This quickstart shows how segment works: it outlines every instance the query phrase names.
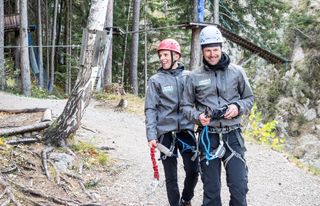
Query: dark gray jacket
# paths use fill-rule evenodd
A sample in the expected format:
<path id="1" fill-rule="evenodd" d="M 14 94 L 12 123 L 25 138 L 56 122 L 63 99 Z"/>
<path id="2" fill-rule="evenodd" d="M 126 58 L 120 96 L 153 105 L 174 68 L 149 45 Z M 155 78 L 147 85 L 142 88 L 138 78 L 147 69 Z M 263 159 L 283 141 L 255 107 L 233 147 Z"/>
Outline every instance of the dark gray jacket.
<path id="1" fill-rule="evenodd" d="M 166 71 L 168 70 L 159 69 L 157 73 L 150 77 L 148 83 L 148 87 L 145 99 L 146 132 L 147 137 L 148 141 L 156 139 L 167 132 L 174 131 L 178 132 L 186 129 L 194 131 L 194 124 L 187 120 L 180 112 L 179 105 L 182 97 L 182 93 L 184 88 L 184 82 L 187 75 L 190 71 L 185 71 L 183 65 L 179 65 L 178 69 Z"/>
<path id="2" fill-rule="evenodd" d="M 204 65 L 198 69 L 191 72 L 187 77 L 181 105 L 181 109 L 184 115 L 191 121 L 200 125 L 201 125 L 198 119 L 200 113 L 204 113 L 206 107 L 213 109 L 220 108 L 224 105 L 233 103 L 237 104 L 240 110 L 240 115 L 230 120 L 226 119 L 216 120 L 212 120 L 208 126 L 217 127 L 232 126 L 241 123 L 241 114 L 248 114 L 253 105 L 254 99 L 253 93 L 245 73 L 242 67 L 230 63 L 229 66 L 223 70 L 213 70 Z"/>

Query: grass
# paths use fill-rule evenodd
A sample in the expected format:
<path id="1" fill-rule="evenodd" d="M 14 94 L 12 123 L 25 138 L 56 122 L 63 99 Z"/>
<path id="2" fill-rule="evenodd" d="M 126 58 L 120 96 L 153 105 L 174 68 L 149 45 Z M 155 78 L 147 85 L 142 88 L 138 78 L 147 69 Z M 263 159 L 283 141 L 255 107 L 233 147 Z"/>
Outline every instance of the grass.
<path id="1" fill-rule="evenodd" d="M 107 165 L 110 161 L 109 156 L 103 151 L 97 148 L 93 145 L 85 142 L 79 141 L 79 142 L 71 144 L 70 147 L 79 154 L 82 155 L 84 160 L 85 160 L 85 164 L 87 164 L 87 166 L 92 165 L 103 165 L 103 166 Z"/>
<path id="2" fill-rule="evenodd" d="M 292 155 L 288 154 L 285 153 L 285 154 L 290 162 L 291 162 L 298 167 L 307 171 L 314 175 L 319 176 L 320 178 L 320 169 L 316 167 L 309 164 L 304 163 L 302 162 L 297 158 Z"/>
<path id="3" fill-rule="evenodd" d="M 128 107 L 124 110 L 127 112 L 141 116 L 144 115 L 144 99 L 137 96 L 131 94 L 121 95 L 114 94 L 101 92 L 102 93 L 97 93 L 93 96 L 97 99 L 104 102 L 114 108 L 117 106 L 121 99 L 123 99 L 127 100 L 128 104 Z"/>

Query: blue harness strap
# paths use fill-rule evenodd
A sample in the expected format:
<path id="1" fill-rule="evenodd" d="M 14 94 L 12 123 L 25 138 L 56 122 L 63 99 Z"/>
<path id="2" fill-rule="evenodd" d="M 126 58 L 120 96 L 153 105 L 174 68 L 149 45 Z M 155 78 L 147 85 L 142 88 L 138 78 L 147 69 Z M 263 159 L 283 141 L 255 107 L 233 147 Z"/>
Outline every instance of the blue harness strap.
<path id="1" fill-rule="evenodd" d="M 185 153 L 183 152 L 190 150 L 192 152 L 194 152 L 195 148 L 192 146 L 191 146 L 188 144 L 184 142 L 178 138 L 178 142 L 180 142 L 182 146 L 182 148 L 181 153 Z"/>

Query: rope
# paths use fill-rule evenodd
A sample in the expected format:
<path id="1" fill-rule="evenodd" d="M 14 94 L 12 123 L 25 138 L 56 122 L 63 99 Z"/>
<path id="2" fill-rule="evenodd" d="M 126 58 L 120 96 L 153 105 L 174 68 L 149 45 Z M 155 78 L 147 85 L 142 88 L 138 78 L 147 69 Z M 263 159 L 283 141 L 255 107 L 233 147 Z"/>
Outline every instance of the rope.
<path id="1" fill-rule="evenodd" d="M 157 163 L 155 157 L 155 147 L 151 147 L 150 150 L 150 154 L 153 168 L 154 176 L 155 179 L 159 181 L 159 172 Z"/>
<path id="2" fill-rule="evenodd" d="M 142 33 L 143 32 L 153 31 L 165 29 L 170 28 L 177 28 L 184 27 L 187 25 L 185 24 L 175 24 L 177 25 L 172 25 L 159 27 L 155 27 L 147 29 L 140 30 L 136 31 L 126 31 L 124 34 Z"/>
<path id="3" fill-rule="evenodd" d="M 215 159 L 216 157 L 216 156 L 210 153 L 210 147 L 211 145 L 208 134 L 208 126 L 205 126 L 202 131 L 201 134 L 201 142 L 203 145 L 204 150 L 205 154 L 205 157 L 207 161 L 207 166 L 209 162 L 209 161 Z M 204 135 L 206 137 L 206 141 L 208 142 L 207 146 L 204 139 Z"/>
<path id="4" fill-rule="evenodd" d="M 226 150 L 224 146 L 223 139 L 223 131 L 218 132 L 219 136 L 219 145 L 217 149 L 214 149 L 211 153 L 210 150 L 210 145 L 211 147 L 209 136 L 208 134 L 209 132 L 208 126 L 205 126 L 201 134 L 201 142 L 202 142 L 205 154 L 205 155 L 202 159 L 206 158 L 206 164 L 209 165 L 209 161 L 218 158 L 222 158 L 225 154 Z M 206 140 L 208 143 L 208 145 L 207 146 L 204 139 L 204 135 L 206 136 Z"/>
<path id="5" fill-rule="evenodd" d="M 50 45 L 42 45 L 41 47 L 44 48 L 49 48 L 53 47 L 58 48 L 79 48 L 82 46 L 80 45 L 54 45 L 56 46 Z M 6 48 L 4 49 L 9 48 L 40 48 L 40 46 L 35 45 L 25 46 L 7 45 L 9 46 L 0 46 L 0 48 Z"/>

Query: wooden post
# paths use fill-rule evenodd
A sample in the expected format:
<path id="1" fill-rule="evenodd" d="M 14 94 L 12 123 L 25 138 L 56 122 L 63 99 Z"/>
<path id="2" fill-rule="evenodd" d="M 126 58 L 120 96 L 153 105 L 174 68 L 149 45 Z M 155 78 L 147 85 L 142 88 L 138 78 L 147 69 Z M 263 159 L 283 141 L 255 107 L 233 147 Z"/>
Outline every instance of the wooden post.
<path id="1" fill-rule="evenodd" d="M 214 0 L 214 23 L 217 25 L 219 25 L 219 0 Z"/>
<path id="2" fill-rule="evenodd" d="M 199 67 L 201 59 L 201 50 L 199 42 L 199 36 L 201 29 L 202 28 L 198 27 L 196 28 L 192 28 L 192 40 L 191 45 L 190 70 L 193 70 Z M 193 0 L 193 22 L 198 22 L 198 0 Z"/>

